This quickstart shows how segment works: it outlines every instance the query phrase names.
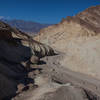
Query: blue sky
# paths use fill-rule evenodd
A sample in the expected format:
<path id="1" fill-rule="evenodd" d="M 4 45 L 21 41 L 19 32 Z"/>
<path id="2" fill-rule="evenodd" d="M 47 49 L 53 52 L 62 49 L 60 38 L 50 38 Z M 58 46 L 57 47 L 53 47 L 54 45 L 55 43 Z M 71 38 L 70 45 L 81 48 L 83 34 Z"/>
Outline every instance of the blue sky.
<path id="1" fill-rule="evenodd" d="M 4 18 L 2 17 L 9 19 L 20 19 L 33 21 L 43 23 L 56 23 L 60 22 L 62 18 L 66 18 L 66 16 L 72 16 L 82 11 L 91 6 L 98 5 L 100 4 L 100 0 L 0 0 L 0 18 Z"/>

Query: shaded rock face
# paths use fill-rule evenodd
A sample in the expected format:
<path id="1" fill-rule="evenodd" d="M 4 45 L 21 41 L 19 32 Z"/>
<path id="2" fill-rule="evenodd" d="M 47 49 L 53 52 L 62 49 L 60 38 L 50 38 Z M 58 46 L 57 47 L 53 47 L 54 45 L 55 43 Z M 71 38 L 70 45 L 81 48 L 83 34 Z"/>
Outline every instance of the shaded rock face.
<path id="1" fill-rule="evenodd" d="M 54 53 L 53 49 L 50 47 L 35 41 L 29 36 L 24 33 L 22 35 L 22 32 L 16 29 L 11 28 L 10 26 L 2 22 L 0 22 L 0 100 L 7 100 L 11 99 L 12 96 L 14 96 L 24 90 L 27 90 L 29 86 L 29 84 L 33 84 L 34 86 L 34 78 L 29 77 L 28 74 L 30 72 L 32 72 L 34 77 L 34 69 L 30 68 L 30 65 L 38 63 L 40 58 L 46 56 L 53 55 Z M 23 85 L 20 85 L 21 84 Z"/>
<path id="2" fill-rule="evenodd" d="M 63 59 L 61 60 L 60 61 L 61 65 L 74 71 L 90 75 L 99 79 L 100 79 L 100 74 L 98 70 L 99 69 L 100 61 L 99 63 L 100 57 L 100 45 L 99 47 L 100 41 L 100 19 L 99 21 L 100 15 L 100 5 L 98 6 L 91 7 L 80 13 L 75 16 L 71 17 L 68 17 L 62 20 L 60 23 L 41 30 L 40 33 L 35 39 L 43 43 L 45 43 L 49 45 L 53 48 L 54 48 L 59 51 L 64 53 L 65 54 Z"/>

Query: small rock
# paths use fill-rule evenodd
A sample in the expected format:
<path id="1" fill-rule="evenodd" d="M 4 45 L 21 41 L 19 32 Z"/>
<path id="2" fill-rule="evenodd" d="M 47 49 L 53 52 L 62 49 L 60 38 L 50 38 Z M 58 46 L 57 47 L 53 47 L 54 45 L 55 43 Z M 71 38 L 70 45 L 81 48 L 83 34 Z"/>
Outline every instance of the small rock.
<path id="1" fill-rule="evenodd" d="M 37 64 L 39 60 L 39 58 L 35 56 L 32 56 L 30 60 L 32 63 Z"/>
<path id="2" fill-rule="evenodd" d="M 39 70 L 35 70 L 34 73 L 34 75 L 36 75 L 40 74 L 40 71 Z"/>
<path id="3" fill-rule="evenodd" d="M 22 91 L 25 86 L 24 84 L 20 84 L 16 87 L 18 88 L 17 93 L 23 92 Z"/>
<path id="4" fill-rule="evenodd" d="M 34 77 L 34 72 L 33 71 L 28 73 L 28 77 L 33 79 L 35 76 Z"/>

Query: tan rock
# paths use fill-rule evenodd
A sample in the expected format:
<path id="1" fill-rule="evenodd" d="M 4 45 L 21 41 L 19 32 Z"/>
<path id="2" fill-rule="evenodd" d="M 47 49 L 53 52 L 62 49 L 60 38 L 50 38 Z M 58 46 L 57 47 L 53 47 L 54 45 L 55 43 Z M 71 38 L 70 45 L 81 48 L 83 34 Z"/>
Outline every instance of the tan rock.
<path id="1" fill-rule="evenodd" d="M 64 53 L 65 54 L 63 59 L 59 61 L 60 64 L 66 68 L 68 68 L 74 71 L 90 75 L 96 78 L 99 78 L 100 80 L 100 75 L 99 71 L 100 67 L 100 53 L 99 55 L 100 49 L 100 45 L 99 47 L 100 41 L 100 20 L 99 22 L 100 14 L 100 5 L 92 7 L 91 7 L 80 13 L 75 16 L 71 17 L 68 17 L 64 19 L 58 24 L 50 26 L 47 28 L 42 29 L 37 37 L 34 38 L 38 40 L 41 42 L 51 46 L 53 48 L 54 48 L 59 51 Z"/>
<path id="2" fill-rule="evenodd" d="M 23 92 L 21 91 L 24 89 L 25 85 L 24 84 L 20 84 L 16 87 L 18 88 L 17 93 Z"/>
<path id="3" fill-rule="evenodd" d="M 39 62 L 39 58 L 33 55 L 30 59 L 30 60 L 33 64 L 37 64 Z"/>

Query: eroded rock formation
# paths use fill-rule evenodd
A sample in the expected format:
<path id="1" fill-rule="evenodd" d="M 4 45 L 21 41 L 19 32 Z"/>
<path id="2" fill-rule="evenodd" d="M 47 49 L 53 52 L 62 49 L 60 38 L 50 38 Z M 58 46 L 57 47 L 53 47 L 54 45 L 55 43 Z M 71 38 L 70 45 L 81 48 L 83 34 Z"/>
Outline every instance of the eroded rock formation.
<path id="1" fill-rule="evenodd" d="M 31 70 L 30 65 L 38 63 L 40 58 L 47 56 L 54 55 L 54 52 L 52 48 L 50 47 L 35 41 L 29 36 L 16 29 L 11 28 L 10 26 L 2 22 L 0 22 L 0 100 L 4 100 L 7 99 L 7 100 L 11 97 L 16 95 L 16 93 L 18 93 L 23 89 L 29 84 L 32 83 L 34 84 L 34 78 L 32 79 L 29 77 L 28 76 L 29 71 Z M 21 83 L 22 89 L 17 90 L 19 89 L 18 88 Z M 33 72 L 34 74 L 34 71 Z"/>
<path id="2" fill-rule="evenodd" d="M 94 7 L 90 8 L 89 7 L 89 9 L 77 15 L 73 17 L 69 17 L 65 19 L 60 23 L 56 25 L 51 26 L 43 30 L 41 30 L 41 33 L 35 38 L 36 40 L 40 39 L 40 41 L 47 44 L 47 45 L 41 43 L 34 40 L 29 36 L 22 32 L 17 29 L 12 28 L 8 25 L 2 22 L 0 22 L 0 100 L 100 100 L 100 80 L 98 80 L 100 75 L 99 71 L 100 61 L 100 45 L 99 47 L 100 42 L 99 31 L 95 31 L 99 24 L 99 22 L 98 21 L 98 25 L 89 17 L 91 12 L 91 8 L 92 9 L 94 13 L 96 8 L 96 12 L 99 12 L 99 6 Z M 58 52 L 59 55 L 55 55 L 55 51 L 51 47 L 55 48 Z M 93 19 L 97 19 L 98 20 L 97 16 L 93 15 Z M 88 23 L 84 21 L 86 20 L 84 19 L 88 19 Z M 54 55 L 56 56 L 51 56 Z"/>

